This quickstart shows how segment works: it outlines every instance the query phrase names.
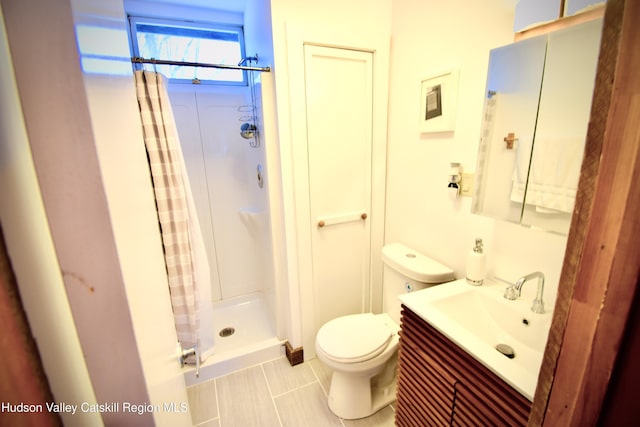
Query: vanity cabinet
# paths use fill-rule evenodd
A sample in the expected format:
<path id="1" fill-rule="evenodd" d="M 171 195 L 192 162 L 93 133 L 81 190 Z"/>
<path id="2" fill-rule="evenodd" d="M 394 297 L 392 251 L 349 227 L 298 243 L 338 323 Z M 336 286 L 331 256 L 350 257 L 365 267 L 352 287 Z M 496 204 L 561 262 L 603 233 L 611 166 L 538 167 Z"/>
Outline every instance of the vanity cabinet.
<path id="1" fill-rule="evenodd" d="M 531 408 L 531 402 L 439 332 L 416 314 L 403 305 L 401 328 L 396 420 L 396 425 L 401 427 L 448 426 L 526 426 Z"/>

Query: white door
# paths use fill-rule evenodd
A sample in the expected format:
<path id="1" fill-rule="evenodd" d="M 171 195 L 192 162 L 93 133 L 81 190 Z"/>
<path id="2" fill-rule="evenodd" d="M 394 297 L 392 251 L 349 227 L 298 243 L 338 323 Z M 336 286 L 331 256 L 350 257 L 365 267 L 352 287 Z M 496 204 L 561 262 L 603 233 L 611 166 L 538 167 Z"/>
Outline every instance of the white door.
<path id="1" fill-rule="evenodd" d="M 307 139 L 309 182 L 313 285 L 316 330 L 326 321 L 342 315 L 360 313 L 369 309 L 370 273 L 370 244 L 372 134 L 373 66 L 372 53 L 354 50 L 305 45 L 304 51 Z"/>

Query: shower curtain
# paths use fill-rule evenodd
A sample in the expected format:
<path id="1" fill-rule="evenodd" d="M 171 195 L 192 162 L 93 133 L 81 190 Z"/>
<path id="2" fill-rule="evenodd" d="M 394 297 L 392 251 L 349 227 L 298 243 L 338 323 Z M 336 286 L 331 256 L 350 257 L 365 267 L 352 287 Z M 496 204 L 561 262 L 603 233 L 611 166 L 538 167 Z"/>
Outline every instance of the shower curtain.
<path id="1" fill-rule="evenodd" d="M 483 207 L 480 205 L 482 197 L 477 197 L 483 190 L 485 186 L 483 174 L 485 167 L 484 165 L 488 157 L 489 148 L 493 137 L 493 129 L 495 125 L 495 121 L 497 105 L 500 94 L 494 91 L 489 91 L 486 96 L 484 108 L 484 113 L 481 131 L 481 136 L 478 153 L 475 181 L 474 196 L 472 199 L 472 212 L 480 212 Z"/>
<path id="2" fill-rule="evenodd" d="M 187 349 L 196 346 L 202 360 L 213 353 L 214 337 L 213 331 L 210 280 L 210 273 L 203 239 L 194 204 L 172 110 L 170 104 L 164 76 L 156 72 L 146 71 L 136 71 L 134 75 L 146 149 L 151 172 L 163 245 L 174 318 L 178 339 L 182 348 Z M 194 363 L 196 359 L 190 358 L 189 362 Z"/>

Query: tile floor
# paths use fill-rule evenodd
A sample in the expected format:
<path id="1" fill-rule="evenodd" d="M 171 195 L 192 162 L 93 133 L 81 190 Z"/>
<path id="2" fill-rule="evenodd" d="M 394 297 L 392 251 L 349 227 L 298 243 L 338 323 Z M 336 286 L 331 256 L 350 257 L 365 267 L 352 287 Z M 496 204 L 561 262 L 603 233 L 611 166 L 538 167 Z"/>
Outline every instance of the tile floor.
<path id="1" fill-rule="evenodd" d="M 331 427 L 364 427 L 368 426 L 385 427 L 393 427 L 395 413 L 391 405 L 370 417 L 357 420 L 343 420 L 333 414 L 327 406 L 327 393 L 332 372 L 316 359 L 291 367 L 286 358 L 282 357 L 192 386 L 187 389 L 191 410 L 193 425 L 201 427 L 255 427 L 259 426 L 270 427 Z"/>

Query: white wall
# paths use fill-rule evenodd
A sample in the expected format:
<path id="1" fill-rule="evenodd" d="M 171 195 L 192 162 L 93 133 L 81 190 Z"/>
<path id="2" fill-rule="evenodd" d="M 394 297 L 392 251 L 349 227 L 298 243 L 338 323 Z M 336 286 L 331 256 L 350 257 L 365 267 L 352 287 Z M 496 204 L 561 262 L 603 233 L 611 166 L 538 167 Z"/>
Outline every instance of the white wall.
<path id="1" fill-rule="evenodd" d="M 462 162 L 464 171 L 474 171 L 480 131 L 489 50 L 513 41 L 514 0 L 494 0 L 478 2 L 470 0 L 430 1 L 393 0 L 388 146 L 386 242 L 401 242 L 432 257 L 454 269 L 457 278 L 463 278 L 465 273 L 465 258 L 476 237 L 484 238 L 489 276 L 499 276 L 511 281 L 534 270 L 540 270 L 547 276 L 546 305 L 551 308 L 562 264 L 566 238 L 475 215 L 470 213 L 471 198 L 450 200 L 446 191 L 449 164 L 453 161 Z M 455 133 L 421 134 L 419 130 L 420 81 L 452 66 L 460 69 L 457 125 Z M 523 289 L 523 298 L 533 297 L 536 289 Z"/>
<path id="2" fill-rule="evenodd" d="M 265 275 L 265 290 L 271 312 L 275 314 L 278 336 L 283 339 L 291 337 L 292 319 L 291 320 L 289 285 L 287 278 L 286 248 L 282 237 L 284 233 L 283 203 L 282 196 L 281 166 L 279 156 L 278 126 L 276 113 L 274 52 L 272 27 L 271 4 L 269 0 L 247 0 L 244 16 L 245 53 L 249 56 L 256 54 L 260 57 L 257 65 L 262 67 L 271 66 L 271 72 L 253 72 L 255 89 L 258 124 L 261 144 L 260 151 L 264 168 L 264 192 L 266 192 L 266 206 L 268 213 L 269 236 L 265 236 L 269 245 L 268 251 L 263 256 L 268 259 Z"/>

